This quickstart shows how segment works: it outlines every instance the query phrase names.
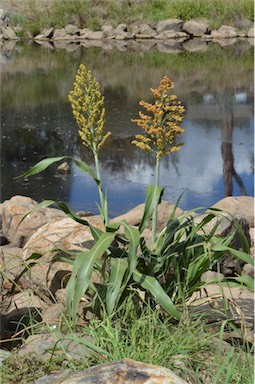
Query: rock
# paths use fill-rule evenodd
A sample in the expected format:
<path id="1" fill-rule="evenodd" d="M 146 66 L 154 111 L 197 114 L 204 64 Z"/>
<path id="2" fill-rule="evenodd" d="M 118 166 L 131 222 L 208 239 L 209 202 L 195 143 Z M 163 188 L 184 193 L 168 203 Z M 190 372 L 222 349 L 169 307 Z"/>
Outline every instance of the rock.
<path id="1" fill-rule="evenodd" d="M 57 29 L 54 31 L 53 38 L 55 40 L 60 40 L 64 39 L 67 34 L 65 28 L 60 28 L 62 29 Z"/>
<path id="2" fill-rule="evenodd" d="M 79 28 L 74 25 L 70 24 L 68 24 L 65 28 L 66 34 L 72 35 L 79 34 L 80 30 Z"/>
<path id="3" fill-rule="evenodd" d="M 127 25 L 123 23 L 120 24 L 116 27 L 115 32 L 117 34 L 121 34 L 127 32 L 128 32 Z"/>
<path id="4" fill-rule="evenodd" d="M 52 350 L 54 350 L 54 355 L 65 354 L 67 359 L 75 359 L 79 360 L 93 355 L 93 351 L 86 346 L 86 342 L 92 343 L 93 341 L 91 337 L 78 334 L 74 334 L 69 337 L 59 333 L 59 332 L 49 334 L 42 334 L 30 335 L 25 341 L 25 342 L 19 350 L 18 355 L 21 356 L 31 355 L 40 359 L 47 360 L 51 358 L 52 354 Z"/>
<path id="5" fill-rule="evenodd" d="M 246 219 L 251 229 L 252 228 L 254 227 L 254 197 L 248 196 L 228 196 L 218 202 L 210 208 L 214 208 L 219 209 L 223 211 L 223 216 L 226 212 L 232 215 L 237 219 L 241 219 L 242 218 Z"/>
<path id="6" fill-rule="evenodd" d="M 10 26 L 6 26 L 8 27 L 2 28 L 2 31 L 3 39 L 8 40 L 19 40 L 19 38 L 16 34 L 14 30 Z"/>
<path id="7" fill-rule="evenodd" d="M 133 32 L 134 33 L 136 38 L 142 38 L 140 39 L 147 38 L 152 38 L 156 35 L 156 31 L 151 27 L 147 24 L 145 23 L 143 23 L 138 26 L 137 27 Z"/>
<path id="8" fill-rule="evenodd" d="M 243 275 L 246 275 L 252 277 L 254 280 L 254 268 L 253 266 L 249 264 L 245 264 L 243 268 Z"/>
<path id="9" fill-rule="evenodd" d="M 204 314 L 209 321 L 221 321 L 227 319 L 234 319 L 235 323 L 240 327 L 248 327 L 253 329 L 254 325 L 254 293 L 244 288 L 229 288 L 229 287 L 216 284 L 208 284 L 206 290 L 202 289 L 192 294 L 186 304 L 190 306 L 190 310 L 194 310 Z M 225 306 L 227 302 L 229 306 Z M 213 308 L 217 309 L 214 312 Z M 245 319 L 245 325 L 243 322 Z"/>
<path id="10" fill-rule="evenodd" d="M 141 222 L 144 210 L 144 204 L 140 204 L 128 212 L 122 215 L 115 218 L 111 221 L 112 223 L 117 222 L 124 220 L 130 225 L 134 226 L 138 226 Z M 160 231 L 164 228 L 167 223 L 168 220 L 170 215 L 173 211 L 175 207 L 175 205 L 169 202 L 162 200 L 158 207 L 158 225 L 157 230 Z M 178 217 L 184 213 L 181 209 L 177 207 L 175 214 L 175 217 Z"/>
<path id="11" fill-rule="evenodd" d="M 36 40 L 40 40 L 51 39 L 49 38 L 53 37 L 54 29 L 53 27 L 49 28 L 44 28 L 39 35 L 37 35 L 33 38 Z"/>
<path id="12" fill-rule="evenodd" d="M 36 207 L 37 202 L 32 199 L 31 198 L 17 195 L 18 196 L 14 196 L 9 200 L 5 201 L 2 206 L 2 218 L 3 222 L 2 225 L 3 233 L 11 244 L 19 247 L 23 247 L 32 234 L 40 227 L 53 219 L 64 217 L 65 215 L 62 211 L 52 208 L 43 208 L 35 211 L 29 214 L 19 226 L 21 220 L 28 212 Z"/>
<path id="13" fill-rule="evenodd" d="M 49 223 L 39 228 L 30 238 L 23 249 L 22 254 L 23 260 L 27 259 L 32 253 L 38 253 L 43 255 L 34 266 L 27 272 L 26 277 L 28 283 L 38 294 L 48 296 L 54 295 L 57 290 L 66 286 L 72 266 L 65 262 L 60 261 L 52 262 L 52 257 L 61 254 L 57 249 L 75 252 L 89 250 L 94 243 L 89 227 L 78 223 L 68 217 L 65 217 Z M 94 225 L 102 229 L 105 227 L 100 223 L 96 217 L 91 217 L 87 219 Z"/>
<path id="14" fill-rule="evenodd" d="M 75 372 L 68 370 L 58 373 L 42 377 L 35 382 L 35 384 L 51 384 L 72 382 L 72 384 L 85 383 L 96 384 L 100 383 L 115 384 L 172 384 L 187 384 L 187 382 L 183 380 L 172 371 L 166 368 L 162 367 L 135 361 L 130 359 L 124 359 L 113 363 L 109 363 L 95 366 L 87 369 L 87 370 L 79 372 Z"/>
<path id="15" fill-rule="evenodd" d="M 253 27 L 251 28 L 250 28 L 247 34 L 248 37 L 250 38 L 254 37 L 254 27 Z"/>
<path id="16" fill-rule="evenodd" d="M 217 30 L 213 30 L 211 33 L 211 37 L 214 38 L 231 38 L 239 36 L 235 28 L 230 26 L 223 25 Z"/>
<path id="17" fill-rule="evenodd" d="M 22 250 L 21 248 L 10 245 L 6 245 L 1 247 L 0 253 L 3 265 L 3 267 L 5 274 L 5 279 L 9 280 L 12 283 L 15 278 L 21 271 L 23 267 L 22 262 L 22 258 L 21 256 Z"/>
<path id="18" fill-rule="evenodd" d="M 104 32 L 102 31 L 89 31 L 91 32 L 87 33 L 86 38 L 90 40 L 101 40 L 104 36 Z"/>
<path id="19" fill-rule="evenodd" d="M 186 38 L 188 37 L 187 33 L 183 32 L 173 31 L 175 30 L 171 30 L 160 33 L 154 37 L 159 40 L 175 39 L 182 38 Z"/>
<path id="20" fill-rule="evenodd" d="M 114 28 L 110 25 L 104 25 L 101 27 L 102 33 L 103 31 L 104 38 L 114 38 L 115 36 L 115 32 Z"/>
<path id="21" fill-rule="evenodd" d="M 56 170 L 57 173 L 66 174 L 70 173 L 71 171 L 71 169 L 67 162 L 64 162 L 58 166 Z"/>
<path id="22" fill-rule="evenodd" d="M 224 279 L 224 275 L 220 273 L 213 271 L 207 271 L 201 275 L 201 281 L 204 282 L 209 282 L 213 281 L 215 282 L 222 281 Z"/>
<path id="23" fill-rule="evenodd" d="M 168 30 L 175 31 L 182 31 L 183 24 L 183 20 L 177 19 L 169 19 L 165 20 L 159 21 L 156 28 L 157 34 L 159 34 Z"/>
<path id="24" fill-rule="evenodd" d="M 209 32 L 209 28 L 208 24 L 203 21 L 199 20 L 190 20 L 186 22 L 185 22 L 182 29 L 183 29 L 183 31 L 188 33 L 190 35 L 196 37 L 200 37 Z"/>

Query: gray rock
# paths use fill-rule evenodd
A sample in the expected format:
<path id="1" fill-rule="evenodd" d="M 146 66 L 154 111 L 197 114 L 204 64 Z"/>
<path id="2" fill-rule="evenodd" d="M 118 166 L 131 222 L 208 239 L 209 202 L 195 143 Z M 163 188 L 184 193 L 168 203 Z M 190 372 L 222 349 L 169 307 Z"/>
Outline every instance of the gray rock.
<path id="1" fill-rule="evenodd" d="M 247 35 L 249 38 L 254 37 L 254 27 L 253 27 L 251 28 L 250 28 L 247 34 Z"/>
<path id="2" fill-rule="evenodd" d="M 156 30 L 157 32 L 157 34 L 159 34 L 168 30 L 181 31 L 182 31 L 183 24 L 183 20 L 177 19 L 169 19 L 167 20 L 163 20 L 158 22 Z"/>
<path id="3" fill-rule="evenodd" d="M 63 174 L 67 174 L 71 172 L 71 169 L 67 162 L 64 162 L 58 166 L 56 170 L 57 173 Z"/>
<path id="4" fill-rule="evenodd" d="M 128 29 L 126 24 L 124 23 L 122 23 L 118 25 L 115 30 L 116 34 L 120 34 L 126 32 L 128 32 Z"/>
<path id="5" fill-rule="evenodd" d="M 172 371 L 166 368 L 162 367 L 135 361 L 130 359 L 124 359 L 113 363 L 109 363 L 96 366 L 87 369 L 87 370 L 79 372 L 73 372 L 69 370 L 51 375 L 45 376 L 37 380 L 34 384 L 53 384 L 57 383 L 59 384 L 70 383 L 74 384 L 83 383 L 96 384 L 101 383 L 114 384 L 118 383 L 119 384 L 187 384 L 187 382 L 183 380 Z"/>
<path id="6" fill-rule="evenodd" d="M 79 28 L 74 25 L 70 24 L 68 24 L 65 28 L 66 34 L 72 35 L 79 34 L 80 30 Z"/>
<path id="7" fill-rule="evenodd" d="M 209 28 L 208 24 L 203 21 L 199 20 L 190 20 L 186 22 L 185 22 L 183 26 L 183 31 L 187 32 L 190 35 L 196 37 L 200 37 L 204 34 L 208 33 L 209 32 Z"/>
<path id="8" fill-rule="evenodd" d="M 87 33 L 86 38 L 90 40 L 102 40 L 100 39 L 104 38 L 104 32 L 102 31 L 89 31 L 91 32 Z"/>
<path id="9" fill-rule="evenodd" d="M 238 36 L 238 33 L 235 28 L 230 26 L 223 25 L 217 30 L 213 30 L 211 33 L 211 37 L 214 38 L 233 38 Z"/>
<path id="10" fill-rule="evenodd" d="M 16 34 L 14 30 L 10 26 L 6 26 L 8 27 L 2 28 L 2 31 L 3 39 L 8 40 L 19 40 L 19 38 Z"/>
<path id="11" fill-rule="evenodd" d="M 57 29 L 54 31 L 53 38 L 55 40 L 60 40 L 64 39 L 67 34 L 65 29 L 63 28 L 59 29 Z"/>

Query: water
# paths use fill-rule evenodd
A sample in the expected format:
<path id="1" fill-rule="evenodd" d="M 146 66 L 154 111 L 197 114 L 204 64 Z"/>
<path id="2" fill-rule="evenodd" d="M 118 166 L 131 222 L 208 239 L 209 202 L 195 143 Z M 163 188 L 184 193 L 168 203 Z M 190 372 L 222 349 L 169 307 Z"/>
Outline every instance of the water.
<path id="1" fill-rule="evenodd" d="M 39 202 L 45 199 L 64 201 L 74 210 L 83 210 L 97 213 L 96 203 L 98 199 L 97 188 L 89 176 L 81 172 L 74 164 L 70 163 L 71 171 L 70 175 L 57 175 L 55 165 L 40 174 L 27 178 L 13 179 L 45 157 L 67 155 L 82 159 L 93 166 L 93 158 L 88 149 L 81 145 L 67 95 L 71 89 L 77 68 L 81 62 L 91 69 L 101 85 L 105 99 L 106 115 L 106 129 L 112 131 L 112 136 L 100 154 L 100 160 L 103 182 L 108 191 L 110 216 L 116 216 L 143 202 L 147 185 L 154 183 L 155 159 L 129 143 L 140 130 L 130 119 L 137 118 L 140 109 L 139 100 L 151 100 L 150 87 L 157 87 L 162 76 L 166 74 L 175 82 L 175 92 L 186 108 L 186 117 L 182 125 L 186 130 L 181 139 L 185 143 L 180 152 L 164 158 L 161 165 L 160 184 L 165 187 L 164 199 L 175 203 L 183 192 L 179 206 L 185 210 L 201 206 L 208 207 L 228 195 L 254 195 L 253 108 L 253 48 L 245 41 L 240 41 L 232 46 L 222 48 L 216 43 L 210 43 L 205 51 L 195 52 L 165 53 L 152 50 L 145 52 L 134 50 L 131 43 L 123 52 L 116 48 L 109 50 L 93 47 L 78 47 L 73 45 L 73 50 L 47 49 L 34 45 L 18 45 L 6 55 L 2 51 L 1 73 L 1 202 L 17 194 L 29 196 Z"/>

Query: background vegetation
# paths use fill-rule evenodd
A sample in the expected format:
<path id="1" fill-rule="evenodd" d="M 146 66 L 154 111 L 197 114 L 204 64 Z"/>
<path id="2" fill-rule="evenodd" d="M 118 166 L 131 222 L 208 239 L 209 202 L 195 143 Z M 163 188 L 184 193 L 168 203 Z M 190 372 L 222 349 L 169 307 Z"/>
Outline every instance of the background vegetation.
<path id="1" fill-rule="evenodd" d="M 97 30 L 104 24 L 111 24 L 115 27 L 120 23 L 124 22 L 129 25 L 138 22 L 143 22 L 156 23 L 157 21 L 169 18 L 179 18 L 185 21 L 194 18 L 198 18 L 207 19 L 211 28 L 216 28 L 223 24 L 233 25 L 241 29 L 247 29 L 248 25 L 247 21 L 254 21 L 254 4 L 253 0 L 227 0 L 223 1 L 217 0 L 126 0 L 119 1 L 115 0 L 54 0 L 41 2 L 38 0 L 27 0 L 23 2 L 14 2 L 11 0 L 6 0 L 16 11 L 12 18 L 12 23 L 15 24 L 19 23 L 25 30 L 30 30 L 33 34 L 37 34 L 43 27 L 50 26 L 57 28 L 63 27 L 69 23 L 73 23 L 82 28 L 86 27 Z"/>

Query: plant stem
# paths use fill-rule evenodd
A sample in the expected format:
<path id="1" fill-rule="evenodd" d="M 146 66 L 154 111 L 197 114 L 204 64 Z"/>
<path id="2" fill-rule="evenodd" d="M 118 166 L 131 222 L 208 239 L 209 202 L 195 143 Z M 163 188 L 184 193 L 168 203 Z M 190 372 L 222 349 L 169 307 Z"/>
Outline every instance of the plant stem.
<path id="1" fill-rule="evenodd" d="M 156 241 L 156 235 L 157 225 L 158 211 L 157 206 L 153 214 L 152 221 L 152 245 L 153 247 Z M 160 164 L 160 159 L 158 156 L 156 159 L 156 171 L 155 186 L 157 187 L 159 186 L 159 182 Z"/>
<path id="2" fill-rule="evenodd" d="M 105 226 L 106 224 L 107 226 L 109 222 L 108 215 L 108 205 L 106 199 L 103 194 L 101 177 L 100 173 L 100 169 L 98 157 L 98 153 L 95 145 L 93 145 L 93 153 L 95 162 L 96 174 L 99 181 L 98 188 L 100 200 L 101 211 L 101 215 L 103 216 Z"/>

